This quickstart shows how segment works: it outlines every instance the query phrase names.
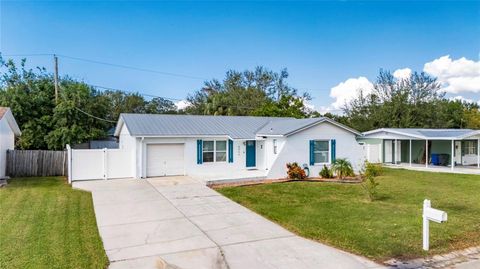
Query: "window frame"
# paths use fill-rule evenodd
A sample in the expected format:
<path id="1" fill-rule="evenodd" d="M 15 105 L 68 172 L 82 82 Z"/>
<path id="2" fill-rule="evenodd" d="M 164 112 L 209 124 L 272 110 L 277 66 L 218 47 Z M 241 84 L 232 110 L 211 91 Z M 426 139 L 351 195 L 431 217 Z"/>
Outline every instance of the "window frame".
<path id="1" fill-rule="evenodd" d="M 221 163 L 227 163 L 228 159 L 228 139 L 205 139 L 207 140 L 202 140 L 202 158 L 203 159 L 202 164 Z M 217 140 L 219 142 L 225 142 L 225 150 L 219 151 L 218 152 L 225 152 L 225 161 L 217 161 Z M 213 150 L 211 151 L 205 151 L 203 145 L 206 142 L 213 142 Z M 205 161 L 203 157 L 204 156 L 203 154 L 206 153 L 211 153 L 209 152 L 213 152 L 213 161 Z"/>
<path id="2" fill-rule="evenodd" d="M 314 165 L 321 165 L 330 164 L 331 162 L 331 140 L 321 139 L 319 140 L 312 140 L 314 141 L 313 150 Z M 328 148 L 328 150 L 326 151 L 316 151 L 315 148 L 315 143 L 317 142 L 327 142 Z M 316 162 L 315 158 L 315 154 L 317 153 L 321 153 L 323 152 L 327 152 L 327 162 Z"/>
<path id="3" fill-rule="evenodd" d="M 477 141 L 473 140 L 464 140 L 462 144 L 462 155 L 476 155 L 478 154 L 477 149 L 476 141 L 478 143 Z M 468 154 L 467 152 L 468 150 Z"/>
<path id="4" fill-rule="evenodd" d="M 278 151 L 277 139 L 273 139 L 273 153 L 276 155 Z"/>

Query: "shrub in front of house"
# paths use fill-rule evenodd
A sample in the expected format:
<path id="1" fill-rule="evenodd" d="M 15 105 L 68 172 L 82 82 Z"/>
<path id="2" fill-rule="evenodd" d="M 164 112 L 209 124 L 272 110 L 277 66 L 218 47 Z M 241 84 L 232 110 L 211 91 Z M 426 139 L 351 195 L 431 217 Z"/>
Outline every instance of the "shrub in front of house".
<path id="1" fill-rule="evenodd" d="M 368 176 L 370 176 L 370 175 L 374 177 L 380 176 L 383 172 L 383 169 L 381 165 L 379 164 L 377 164 L 366 161 L 365 164 L 364 174 Z"/>
<path id="2" fill-rule="evenodd" d="M 339 179 L 343 179 L 346 177 L 355 176 L 351 163 L 346 159 L 342 158 L 340 158 L 335 160 L 332 164 L 331 169 Z"/>
<path id="3" fill-rule="evenodd" d="M 319 173 L 319 174 L 321 178 L 325 178 L 328 179 L 333 178 L 333 173 L 325 164 L 322 169 Z"/>
<path id="4" fill-rule="evenodd" d="M 379 184 L 374 178 L 382 174 L 382 168 L 380 165 L 371 163 L 367 161 L 366 161 L 363 169 L 362 176 L 363 181 L 362 186 L 366 192 L 370 201 L 374 201 L 376 199 L 377 193 L 377 188 Z"/>
<path id="5" fill-rule="evenodd" d="M 291 163 L 287 163 L 286 168 L 287 166 L 287 175 L 289 179 L 294 179 L 299 180 L 304 179 L 306 178 L 306 174 L 304 170 L 295 162 Z"/>

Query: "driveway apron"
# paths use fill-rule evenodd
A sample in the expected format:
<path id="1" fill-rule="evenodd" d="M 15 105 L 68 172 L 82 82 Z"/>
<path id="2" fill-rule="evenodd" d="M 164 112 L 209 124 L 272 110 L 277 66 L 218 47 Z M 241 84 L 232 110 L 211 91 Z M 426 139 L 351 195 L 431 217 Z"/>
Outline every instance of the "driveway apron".
<path id="1" fill-rule="evenodd" d="M 131 179 L 74 182 L 72 187 L 92 192 L 97 224 L 112 269 L 161 269 L 165 268 L 206 269 L 256 269 L 299 268 L 303 269 L 314 268 L 380 268 L 381 266 L 361 257 L 297 236 L 274 223 L 223 196 L 206 186 L 204 182 L 186 177 L 164 177 L 143 180 Z"/>

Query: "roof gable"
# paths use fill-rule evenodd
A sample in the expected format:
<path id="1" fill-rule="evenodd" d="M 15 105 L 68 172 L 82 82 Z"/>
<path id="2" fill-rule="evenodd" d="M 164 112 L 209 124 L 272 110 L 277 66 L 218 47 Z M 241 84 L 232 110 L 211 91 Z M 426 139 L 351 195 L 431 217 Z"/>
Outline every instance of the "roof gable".
<path id="1" fill-rule="evenodd" d="M 0 107 L 0 120 L 6 120 L 14 134 L 18 136 L 21 135 L 21 132 L 19 127 L 9 107 Z"/>

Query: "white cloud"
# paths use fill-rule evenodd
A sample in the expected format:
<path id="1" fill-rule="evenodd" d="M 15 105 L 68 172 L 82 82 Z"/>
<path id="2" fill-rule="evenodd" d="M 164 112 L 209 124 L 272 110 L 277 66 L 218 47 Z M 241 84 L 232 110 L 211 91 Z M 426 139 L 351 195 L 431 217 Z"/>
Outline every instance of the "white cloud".
<path id="1" fill-rule="evenodd" d="M 458 100 L 471 103 L 476 103 L 480 104 L 480 100 L 476 101 L 472 99 L 466 98 L 462 96 L 458 95 L 460 96 L 451 97 L 448 99 L 453 100 Z"/>
<path id="2" fill-rule="evenodd" d="M 480 93 L 480 61 L 475 61 L 469 60 L 464 57 L 453 61 L 448 54 L 425 64 L 424 67 L 424 71 L 429 74 L 438 78 L 438 81 L 443 85 L 443 90 L 449 93 L 471 92 L 476 93 Z"/>
<path id="3" fill-rule="evenodd" d="M 409 68 L 405 68 L 401 69 L 397 69 L 393 74 L 393 76 L 397 79 L 405 79 L 409 78 L 412 72 L 413 71 Z"/>
<path id="4" fill-rule="evenodd" d="M 178 109 L 183 109 L 189 106 L 191 103 L 186 100 L 181 100 L 177 102 L 175 102 L 175 106 L 176 105 Z"/>
<path id="5" fill-rule="evenodd" d="M 340 83 L 331 89 L 330 93 L 330 97 L 335 98 L 335 102 L 331 105 L 333 109 L 338 109 L 343 108 L 345 104 L 352 100 L 356 98 L 361 90 L 366 94 L 370 93 L 373 88 L 373 84 L 365 77 L 360 77 L 356 78 L 350 78 L 345 81 Z"/>

